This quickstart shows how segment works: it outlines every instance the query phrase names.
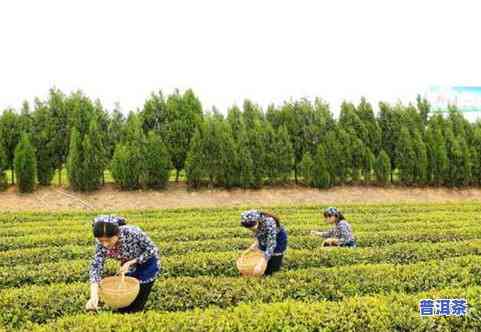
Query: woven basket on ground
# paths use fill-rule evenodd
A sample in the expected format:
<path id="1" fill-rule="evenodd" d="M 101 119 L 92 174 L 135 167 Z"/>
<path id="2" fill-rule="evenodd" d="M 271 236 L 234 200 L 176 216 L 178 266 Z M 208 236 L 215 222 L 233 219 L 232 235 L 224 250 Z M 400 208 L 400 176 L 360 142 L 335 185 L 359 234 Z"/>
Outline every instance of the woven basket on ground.
<path id="1" fill-rule="evenodd" d="M 134 300 L 138 294 L 140 289 L 140 285 L 138 279 L 132 277 L 115 276 L 104 278 L 100 283 L 100 297 L 105 304 L 114 309 L 122 308 L 127 306 L 131 304 Z"/>
<path id="2" fill-rule="evenodd" d="M 267 262 L 262 252 L 258 250 L 253 250 L 251 251 L 245 252 L 241 255 L 237 261 L 237 267 L 239 271 L 242 276 L 248 276 L 259 277 L 263 275 L 265 271 L 267 266 Z M 261 268 L 256 273 L 255 268 L 257 264 L 261 264 Z"/>

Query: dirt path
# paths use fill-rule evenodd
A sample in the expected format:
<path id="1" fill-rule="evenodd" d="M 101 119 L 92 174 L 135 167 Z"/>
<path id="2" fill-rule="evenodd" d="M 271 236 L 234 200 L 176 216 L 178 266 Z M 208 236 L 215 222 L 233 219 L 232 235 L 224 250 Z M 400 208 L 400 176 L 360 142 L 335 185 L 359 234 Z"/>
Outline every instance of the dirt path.
<path id="1" fill-rule="evenodd" d="M 338 187 L 322 191 L 293 186 L 244 191 L 238 189 L 229 191 L 217 190 L 188 191 L 184 184 L 171 184 L 167 191 L 146 191 L 122 192 L 109 185 L 94 193 L 88 194 L 73 193 L 64 188 L 56 187 L 41 188 L 32 194 L 18 194 L 13 187 L 5 192 L 0 193 L 0 211 L 51 211 L 84 210 L 91 208 L 98 210 L 126 210 L 189 207 L 249 206 L 256 207 L 289 204 L 317 204 L 362 203 L 388 203 L 409 202 L 413 203 L 481 201 L 481 189 L 450 190 L 443 188 L 387 188 L 365 187 Z"/>

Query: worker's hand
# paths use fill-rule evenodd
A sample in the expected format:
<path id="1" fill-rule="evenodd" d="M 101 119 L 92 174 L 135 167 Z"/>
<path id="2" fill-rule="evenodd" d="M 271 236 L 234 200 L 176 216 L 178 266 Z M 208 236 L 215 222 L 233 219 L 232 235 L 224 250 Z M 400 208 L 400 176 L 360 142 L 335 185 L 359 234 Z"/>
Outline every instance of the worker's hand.
<path id="1" fill-rule="evenodd" d="M 322 234 L 322 232 L 316 231 L 314 231 L 314 230 L 309 233 L 313 236 L 321 236 Z"/>
<path id="2" fill-rule="evenodd" d="M 98 309 L 98 305 L 99 299 L 97 295 L 92 295 L 91 297 L 86 304 L 86 307 L 85 305 L 86 310 L 96 310 Z"/>
<path id="3" fill-rule="evenodd" d="M 134 259 L 130 261 L 128 261 L 122 265 L 119 271 L 120 274 L 126 274 L 129 270 L 130 266 L 131 266 L 137 263 L 137 261 L 138 260 Z"/>
<path id="4" fill-rule="evenodd" d="M 263 263 L 262 261 L 258 263 L 254 268 L 254 273 L 257 275 L 261 274 L 262 270 L 263 270 L 264 264 L 263 265 L 264 261 Z"/>

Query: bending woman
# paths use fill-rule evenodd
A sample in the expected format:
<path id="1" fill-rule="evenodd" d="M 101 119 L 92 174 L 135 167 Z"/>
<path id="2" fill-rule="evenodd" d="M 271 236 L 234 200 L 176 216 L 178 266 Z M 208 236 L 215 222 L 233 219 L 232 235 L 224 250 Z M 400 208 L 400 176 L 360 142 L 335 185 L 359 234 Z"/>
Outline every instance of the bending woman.
<path id="1" fill-rule="evenodd" d="M 251 210 L 241 213 L 241 225 L 251 230 L 254 234 L 256 241 L 250 248 L 251 249 L 257 248 L 263 252 L 266 260 L 267 260 L 267 267 L 264 273 L 266 276 L 271 275 L 275 272 L 280 270 L 284 254 L 287 248 L 287 233 L 277 217 L 273 215 L 255 210 Z"/>
<path id="2" fill-rule="evenodd" d="M 124 218 L 115 216 L 98 216 L 93 221 L 93 232 L 96 242 L 95 254 L 90 267 L 91 296 L 86 305 L 86 309 L 91 310 L 97 310 L 99 298 L 98 291 L 103 269 L 106 258 L 111 258 L 121 261 L 121 267 L 120 272 L 128 276 L 133 277 L 138 279 L 140 283 L 140 289 L 139 293 L 133 302 L 128 306 L 117 310 L 121 313 L 126 313 L 142 311 L 146 303 L 152 287 L 160 271 L 160 262 L 158 249 L 148 236 L 139 228 L 135 226 L 127 226 Z"/>

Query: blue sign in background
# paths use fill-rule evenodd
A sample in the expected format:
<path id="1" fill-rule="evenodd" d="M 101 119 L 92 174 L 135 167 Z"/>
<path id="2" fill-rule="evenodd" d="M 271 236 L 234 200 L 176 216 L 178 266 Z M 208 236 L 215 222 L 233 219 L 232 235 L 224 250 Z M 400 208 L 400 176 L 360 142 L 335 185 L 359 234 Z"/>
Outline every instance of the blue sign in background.
<path id="1" fill-rule="evenodd" d="M 463 112 L 481 112 L 481 86 L 457 86 L 449 87 L 433 86 L 428 91 L 425 96 L 431 105 L 431 111 L 436 112 L 445 112 L 449 111 L 449 106 L 455 106 L 458 111 Z"/>

